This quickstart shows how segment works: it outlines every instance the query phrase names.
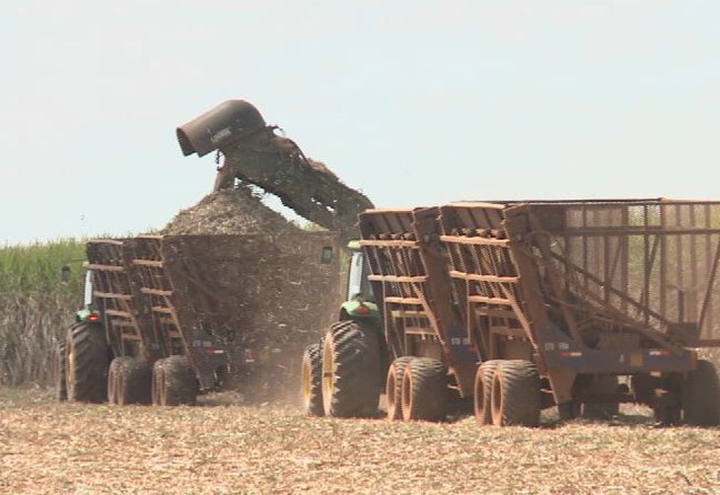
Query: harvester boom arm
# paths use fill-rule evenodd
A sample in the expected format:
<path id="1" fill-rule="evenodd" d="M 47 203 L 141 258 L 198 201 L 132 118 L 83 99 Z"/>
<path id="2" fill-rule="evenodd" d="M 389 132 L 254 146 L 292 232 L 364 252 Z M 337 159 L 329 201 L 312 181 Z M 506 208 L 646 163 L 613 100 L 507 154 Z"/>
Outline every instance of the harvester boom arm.
<path id="1" fill-rule="evenodd" d="M 311 222 L 329 229 L 342 232 L 348 237 L 358 236 L 357 214 L 374 206 L 364 194 L 345 185 L 324 164 L 308 159 L 294 141 L 274 134 L 276 127 L 267 125 L 257 109 L 249 103 L 241 100 L 229 100 L 176 129 L 178 140 L 184 155 L 195 153 L 201 156 L 217 149 L 225 156 L 224 165 L 219 169 L 214 190 L 233 187 L 235 177 L 246 183 L 256 185 L 280 198 L 283 204 Z"/>

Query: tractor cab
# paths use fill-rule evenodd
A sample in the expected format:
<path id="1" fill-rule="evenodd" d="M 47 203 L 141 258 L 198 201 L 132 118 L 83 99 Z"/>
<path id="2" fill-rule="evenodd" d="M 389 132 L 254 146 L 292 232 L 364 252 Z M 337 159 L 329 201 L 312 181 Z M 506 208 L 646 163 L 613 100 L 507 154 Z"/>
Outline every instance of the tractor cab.
<path id="1" fill-rule="evenodd" d="M 365 258 L 365 254 L 361 249 L 359 241 L 352 241 L 347 244 L 351 254 L 348 272 L 347 299 L 341 306 L 340 319 L 343 320 L 361 318 L 372 318 L 379 319 L 380 316 L 373 291 L 368 277 L 369 273 L 368 265 Z"/>
<path id="2" fill-rule="evenodd" d="M 100 312 L 97 308 L 96 300 L 94 296 L 93 279 L 93 270 L 87 269 L 85 273 L 84 289 L 83 306 L 77 310 L 75 314 L 76 321 L 96 322 L 100 322 L 101 318 Z"/>

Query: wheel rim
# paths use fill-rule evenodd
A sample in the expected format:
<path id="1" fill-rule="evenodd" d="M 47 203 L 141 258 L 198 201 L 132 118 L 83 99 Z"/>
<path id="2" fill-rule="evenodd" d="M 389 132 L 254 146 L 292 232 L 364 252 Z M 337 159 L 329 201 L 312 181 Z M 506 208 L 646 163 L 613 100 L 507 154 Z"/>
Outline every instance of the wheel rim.
<path id="1" fill-rule="evenodd" d="M 412 369 L 410 364 L 408 364 L 404 371 L 403 382 L 401 388 L 401 394 L 402 398 L 401 402 L 402 414 L 404 420 L 407 421 L 413 419 L 413 403 L 412 399 L 413 393 Z"/>
<path id="2" fill-rule="evenodd" d="M 475 417 L 478 424 L 484 427 L 485 423 L 485 413 L 487 405 L 484 402 L 485 393 L 484 392 L 484 370 L 480 367 L 479 367 L 476 374 L 474 388 L 474 397 L 473 397 Z"/>
<path id="3" fill-rule="evenodd" d="M 154 367 L 152 372 L 151 393 L 151 400 L 154 405 L 160 405 L 160 396 L 159 377 L 160 371 L 159 367 Z"/>
<path id="4" fill-rule="evenodd" d="M 55 362 L 55 370 L 56 385 L 59 387 L 61 384 L 62 374 L 62 370 L 64 367 L 62 362 L 62 358 L 60 353 L 59 351 Z"/>
<path id="5" fill-rule="evenodd" d="M 108 400 L 109 404 L 115 404 L 115 368 L 111 363 L 108 373 Z"/>
<path id="6" fill-rule="evenodd" d="M 392 421 L 393 420 L 402 419 L 402 410 L 396 396 L 397 388 L 397 378 L 395 365 L 393 363 L 389 370 L 386 383 L 386 395 L 388 415 L 388 419 Z"/>
<path id="7" fill-rule="evenodd" d="M 326 414 L 330 415 L 334 389 L 335 375 L 335 366 L 332 340 L 328 338 L 325 343 L 323 350 L 322 370 L 323 370 L 322 378 L 323 400 L 324 409 Z"/>
<path id="8" fill-rule="evenodd" d="M 64 347 L 59 349 L 57 355 L 55 363 L 55 382 L 57 397 L 61 400 L 67 398 L 66 365 L 66 357 Z"/>
<path id="9" fill-rule="evenodd" d="M 159 375 L 160 405 L 167 405 L 167 382 L 165 372 L 161 367 Z"/>
<path id="10" fill-rule="evenodd" d="M 66 386 L 68 397 L 74 399 L 75 397 L 74 380 L 75 376 L 74 375 L 75 363 L 74 350 L 72 345 L 69 345 L 67 349 L 66 364 Z"/>
<path id="11" fill-rule="evenodd" d="M 502 383 L 503 379 L 501 371 L 498 370 L 493 381 L 492 387 L 492 398 L 491 403 L 493 424 L 499 426 L 503 425 L 502 419 L 504 407 L 504 395 L 502 392 Z"/>
<path id="12" fill-rule="evenodd" d="M 121 372 L 117 374 L 117 385 L 115 391 L 116 396 L 116 400 L 119 405 L 125 405 L 125 394 L 126 382 L 125 378 L 124 373 Z"/>
<path id="13" fill-rule="evenodd" d="M 312 374 L 310 361 L 307 357 L 303 360 L 302 369 L 302 385 L 303 405 L 306 410 L 308 410 L 310 405 L 311 386 Z"/>

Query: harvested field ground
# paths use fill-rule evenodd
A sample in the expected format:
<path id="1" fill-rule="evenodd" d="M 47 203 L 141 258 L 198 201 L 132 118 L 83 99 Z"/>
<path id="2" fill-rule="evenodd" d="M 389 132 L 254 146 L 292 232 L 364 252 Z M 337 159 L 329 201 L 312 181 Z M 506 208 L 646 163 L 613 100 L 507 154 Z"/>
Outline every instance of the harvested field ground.
<path id="1" fill-rule="evenodd" d="M 652 428 L 650 417 L 634 414 L 639 410 L 630 408 L 612 424 L 574 422 L 559 424 L 547 416 L 543 428 L 478 428 L 470 417 L 454 423 L 390 423 L 384 420 L 339 420 L 306 418 L 295 408 L 251 407 L 234 404 L 232 395 L 207 396 L 199 407 L 158 408 L 138 406 L 124 407 L 54 403 L 48 392 L 0 388 L 0 493 L 538 493 L 716 493 L 720 491 L 720 429 Z"/>

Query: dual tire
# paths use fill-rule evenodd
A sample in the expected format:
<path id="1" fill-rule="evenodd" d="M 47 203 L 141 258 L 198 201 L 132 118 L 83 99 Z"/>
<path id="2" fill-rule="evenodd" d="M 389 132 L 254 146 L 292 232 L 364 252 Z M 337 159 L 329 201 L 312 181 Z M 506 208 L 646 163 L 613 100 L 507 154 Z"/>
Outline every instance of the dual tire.
<path id="1" fill-rule="evenodd" d="M 424 357 L 413 357 L 407 364 L 402 375 L 401 398 L 402 418 L 406 421 L 416 420 L 433 421 L 441 421 L 446 417 L 449 398 L 447 374 L 445 366 L 440 360 Z"/>
<path id="2" fill-rule="evenodd" d="M 386 379 L 386 390 L 387 412 L 387 417 L 390 421 L 403 420 L 402 393 L 403 382 L 405 371 L 408 365 L 414 358 L 410 356 L 403 356 L 394 360 L 391 364 L 388 371 Z"/>
<path id="3" fill-rule="evenodd" d="M 152 370 L 151 393 L 152 404 L 164 406 L 195 405 L 199 389 L 198 383 L 194 372 L 185 356 L 174 355 L 169 357 L 155 361 Z"/>
<path id="4" fill-rule="evenodd" d="M 541 404 L 540 387 L 540 378 L 536 367 L 533 363 L 523 360 L 495 360 L 484 363 L 478 367 L 475 378 L 474 400 L 475 416 L 479 425 L 514 426 L 539 426 Z"/>
<path id="5" fill-rule="evenodd" d="M 111 362 L 108 373 L 108 402 L 111 404 L 123 405 L 130 404 L 151 404 L 151 390 L 152 370 L 150 365 L 145 362 L 135 358 L 125 356 L 116 358 Z"/>

